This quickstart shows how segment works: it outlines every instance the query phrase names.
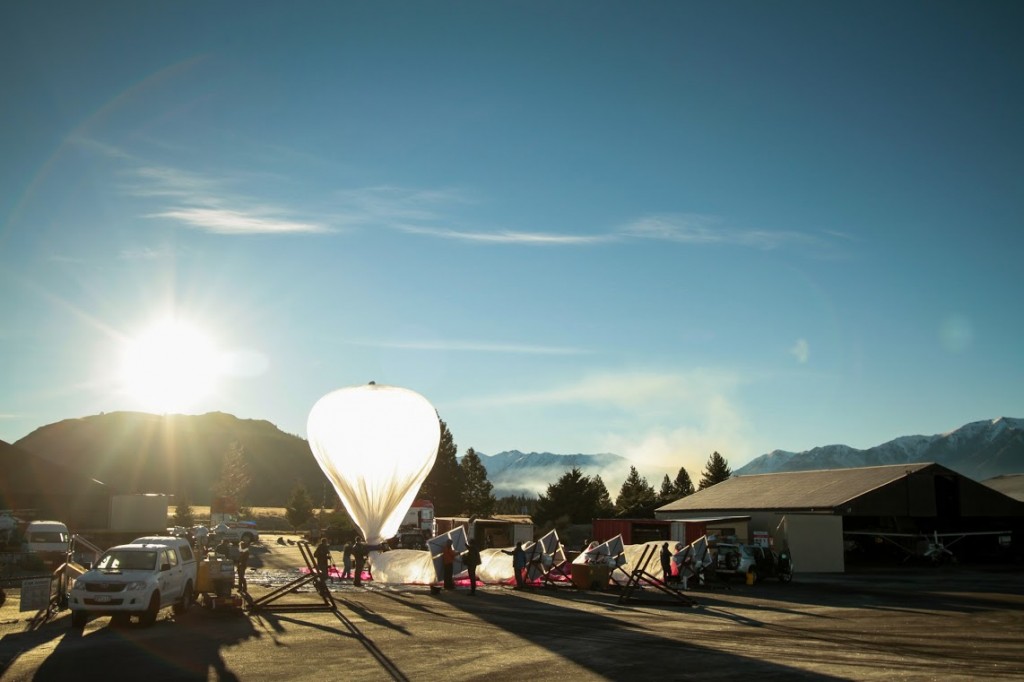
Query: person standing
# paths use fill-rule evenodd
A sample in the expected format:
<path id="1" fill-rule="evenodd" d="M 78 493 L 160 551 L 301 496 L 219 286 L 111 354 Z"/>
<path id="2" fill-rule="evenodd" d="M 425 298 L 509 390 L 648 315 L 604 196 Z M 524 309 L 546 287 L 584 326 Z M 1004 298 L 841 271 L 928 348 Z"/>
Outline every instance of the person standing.
<path id="1" fill-rule="evenodd" d="M 324 584 L 328 582 L 329 574 L 330 550 L 327 537 L 323 537 L 313 554 L 316 561 L 318 571 Z"/>
<path id="2" fill-rule="evenodd" d="M 198 525 L 193 528 L 193 534 L 195 546 L 195 552 L 201 557 L 205 557 L 208 549 L 208 543 L 209 529 L 204 525 Z"/>
<path id="3" fill-rule="evenodd" d="M 515 547 L 512 551 L 506 550 L 502 550 L 502 552 L 512 556 L 514 577 L 516 582 L 516 588 L 521 589 L 525 587 L 524 572 L 526 565 L 526 553 L 522 546 L 522 541 L 516 543 Z"/>
<path id="4" fill-rule="evenodd" d="M 667 542 L 665 542 L 661 548 L 660 557 L 660 561 L 663 573 L 663 582 L 667 584 L 672 578 L 672 556 Z"/>
<path id="5" fill-rule="evenodd" d="M 444 589 L 449 590 L 454 590 L 454 565 L 456 553 L 453 546 L 453 542 L 449 539 L 442 551 L 443 575 Z"/>
<path id="6" fill-rule="evenodd" d="M 343 572 L 341 578 L 344 579 L 351 579 L 352 561 L 352 550 L 353 544 L 348 540 L 343 547 Z"/>
<path id="7" fill-rule="evenodd" d="M 475 539 L 469 539 L 467 550 L 463 555 L 463 562 L 466 566 L 470 583 L 470 595 L 475 597 L 476 581 L 476 571 L 481 562 L 480 552 L 476 545 Z"/>
<path id="8" fill-rule="evenodd" d="M 358 537 L 352 547 L 352 552 L 354 564 L 354 572 L 353 585 L 357 587 L 362 585 L 362 574 L 368 552 L 366 545 L 363 542 L 362 538 Z"/>
<path id="9" fill-rule="evenodd" d="M 245 574 L 248 567 L 250 552 L 250 543 L 247 539 L 243 539 L 239 545 L 238 557 L 236 560 L 236 567 L 238 578 L 238 584 L 239 590 L 243 593 L 247 593 L 247 584 Z"/>

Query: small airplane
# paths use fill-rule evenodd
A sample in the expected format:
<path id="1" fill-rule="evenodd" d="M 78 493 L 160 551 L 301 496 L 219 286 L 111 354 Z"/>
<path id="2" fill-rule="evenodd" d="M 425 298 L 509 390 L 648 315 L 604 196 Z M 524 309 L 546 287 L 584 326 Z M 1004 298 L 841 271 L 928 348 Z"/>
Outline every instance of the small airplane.
<path id="1" fill-rule="evenodd" d="M 844 532 L 844 536 L 865 536 L 874 538 L 876 542 L 887 542 L 908 553 L 903 562 L 915 557 L 923 558 L 929 560 L 934 564 L 938 564 L 946 562 L 955 563 L 957 559 L 956 555 L 951 551 L 950 547 L 967 537 L 978 536 L 1010 536 L 1011 531 L 984 531 L 940 533 L 936 531 L 930 534 L 922 533 L 877 532 L 867 531 L 850 531 Z M 910 539 L 914 540 L 913 547 L 909 547 Z"/>

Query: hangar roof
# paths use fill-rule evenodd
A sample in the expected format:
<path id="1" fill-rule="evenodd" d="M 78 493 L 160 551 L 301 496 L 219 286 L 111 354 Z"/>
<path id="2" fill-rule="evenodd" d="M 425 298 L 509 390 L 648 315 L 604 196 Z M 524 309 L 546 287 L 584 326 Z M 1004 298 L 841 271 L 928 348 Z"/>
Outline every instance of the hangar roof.
<path id="1" fill-rule="evenodd" d="M 110 494 L 105 484 L 83 475 L 66 466 L 45 459 L 6 442 L 0 441 L 0 484 L 0 499 L 16 498 L 28 493 L 45 492 L 50 494 L 67 495 L 96 494 L 105 495 Z"/>
<path id="2" fill-rule="evenodd" d="M 838 507 L 855 498 L 920 470 L 937 465 L 930 463 L 909 464 L 737 476 L 658 508 L 657 512 L 721 510 L 820 509 Z"/>
<path id="3" fill-rule="evenodd" d="M 1015 499 L 1024 502 L 1024 474 L 1004 474 L 982 481 L 983 484 Z"/>

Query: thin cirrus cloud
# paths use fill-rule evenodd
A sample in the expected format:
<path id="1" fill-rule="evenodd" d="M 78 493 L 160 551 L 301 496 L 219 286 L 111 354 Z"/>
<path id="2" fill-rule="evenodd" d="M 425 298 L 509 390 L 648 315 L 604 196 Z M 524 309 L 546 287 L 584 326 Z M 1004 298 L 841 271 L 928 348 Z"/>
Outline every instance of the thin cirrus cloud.
<path id="1" fill-rule="evenodd" d="M 544 245 L 580 245 L 593 244 L 611 241 L 614 237 L 603 235 L 574 235 L 550 233 L 510 231 L 506 230 L 496 232 L 464 231 L 445 228 L 436 228 L 405 224 L 398 227 L 402 232 L 439 238 L 482 243 Z"/>
<path id="2" fill-rule="evenodd" d="M 260 215 L 244 211 L 220 208 L 184 207 L 151 214 L 147 217 L 175 219 L 192 227 L 219 234 L 233 235 L 254 234 L 320 233 L 330 231 L 325 226 L 314 223 L 289 220 L 267 215 Z"/>
<path id="3" fill-rule="evenodd" d="M 286 207 L 257 203 L 243 196 L 231 194 L 223 181 L 169 167 L 143 166 L 134 169 L 134 178 L 127 191 L 134 196 L 163 198 L 173 205 L 150 213 L 145 217 L 174 220 L 191 228 L 224 235 L 283 234 L 322 233 L 332 231 L 322 223 L 294 218 Z"/>
<path id="4" fill-rule="evenodd" d="M 577 348 L 520 344 L 496 343 L 469 341 L 386 341 L 349 341 L 349 343 L 380 348 L 390 348 L 408 350 L 450 351 L 511 354 L 548 355 L 580 355 L 589 353 L 589 351 Z"/>
<path id="5" fill-rule="evenodd" d="M 794 231 L 777 231 L 754 229 L 739 229 L 728 226 L 722 219 L 712 216 L 685 214 L 677 215 L 655 215 L 642 218 L 627 224 L 619 232 L 624 237 L 657 240 L 699 245 L 730 245 L 769 250 L 789 244 L 812 244 L 818 241 L 814 236 Z"/>
<path id="6" fill-rule="evenodd" d="M 478 403 L 550 405 L 559 404 L 590 404 L 595 403 L 628 411 L 661 412 L 672 412 L 687 406 L 701 406 L 730 395 L 741 381 L 735 372 L 701 369 L 685 372 L 657 372 L 637 371 L 596 373 L 565 384 L 551 386 L 543 390 L 512 393 L 475 399 Z"/>
<path id="7" fill-rule="evenodd" d="M 810 353 L 810 349 L 808 341 L 800 337 L 790 349 L 790 354 L 794 356 L 799 364 L 808 364 Z"/>
<path id="8" fill-rule="evenodd" d="M 325 198 L 337 208 L 326 220 L 339 226 L 348 227 L 383 224 L 405 233 L 429 238 L 498 245 L 583 246 L 630 240 L 652 240 L 694 245 L 729 245 L 768 250 L 794 244 L 812 245 L 821 243 L 821 238 L 800 232 L 733 228 L 717 217 L 693 214 L 666 214 L 645 216 L 630 222 L 611 232 L 588 234 L 509 229 L 493 230 L 459 229 L 446 226 L 460 205 L 475 203 L 474 198 L 463 190 L 450 188 L 413 188 L 390 185 L 380 185 L 337 191 Z M 126 190 L 136 197 L 164 199 L 168 205 L 149 213 L 147 217 L 176 221 L 190 228 L 226 235 L 281 234 L 312 234 L 335 231 L 323 221 L 297 217 L 298 212 L 285 205 L 266 204 L 232 192 L 228 181 L 171 167 L 140 163 L 133 157 L 108 145 L 98 149 L 108 156 L 135 163 Z"/>

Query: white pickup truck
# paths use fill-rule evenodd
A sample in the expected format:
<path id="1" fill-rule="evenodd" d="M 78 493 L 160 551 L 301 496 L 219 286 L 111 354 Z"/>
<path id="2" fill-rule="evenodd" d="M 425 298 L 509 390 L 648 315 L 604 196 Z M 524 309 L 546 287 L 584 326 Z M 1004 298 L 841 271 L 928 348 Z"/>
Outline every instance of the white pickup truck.
<path id="1" fill-rule="evenodd" d="M 259 542 L 259 534 L 257 529 L 252 525 L 242 522 L 238 522 L 224 523 L 222 522 L 210 529 L 211 534 L 215 534 L 216 542 L 226 539 L 230 542 L 239 542 L 246 539 L 249 543 L 254 543 Z"/>
<path id="2" fill-rule="evenodd" d="M 173 537 L 153 536 L 138 538 L 129 544 L 113 547 L 104 553 L 93 568 L 76 579 L 70 590 L 71 627 L 82 630 L 91 616 L 111 615 L 117 623 L 125 623 L 135 615 L 143 626 L 153 625 L 161 608 L 171 606 L 176 614 L 183 614 L 192 605 L 197 577 L 197 561 L 187 540 Z"/>

